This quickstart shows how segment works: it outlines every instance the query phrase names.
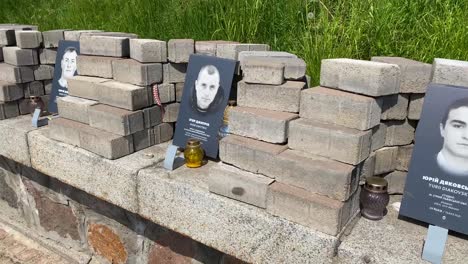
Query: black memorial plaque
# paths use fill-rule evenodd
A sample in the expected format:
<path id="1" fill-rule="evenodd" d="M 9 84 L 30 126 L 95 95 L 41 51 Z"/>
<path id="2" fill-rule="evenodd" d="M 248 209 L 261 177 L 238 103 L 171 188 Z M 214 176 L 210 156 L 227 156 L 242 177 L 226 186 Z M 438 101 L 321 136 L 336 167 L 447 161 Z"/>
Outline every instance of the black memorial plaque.
<path id="1" fill-rule="evenodd" d="M 77 74 L 77 57 L 79 54 L 80 49 L 79 42 L 75 41 L 67 41 L 61 40 L 58 47 L 55 67 L 54 72 L 54 76 L 52 84 L 52 91 L 50 97 L 48 108 L 48 111 L 52 113 L 58 113 L 57 105 L 56 101 L 57 97 L 63 97 L 68 95 L 68 79 L 73 76 Z"/>
<path id="2" fill-rule="evenodd" d="M 219 143 L 218 140 L 218 131 L 222 124 L 223 115 L 229 98 L 232 82 L 236 65 L 236 61 L 232 60 L 202 55 L 191 55 L 189 61 L 179 113 L 176 126 L 173 144 L 180 147 L 184 147 L 188 139 L 192 138 L 200 140 L 206 156 L 216 158 L 218 154 Z"/>
<path id="3" fill-rule="evenodd" d="M 468 88 L 435 84 L 430 84 L 426 94 L 421 118 L 417 128 L 415 139 L 415 145 L 407 177 L 405 189 L 400 211 L 401 215 L 423 221 L 431 224 L 458 232 L 468 234 Z"/>

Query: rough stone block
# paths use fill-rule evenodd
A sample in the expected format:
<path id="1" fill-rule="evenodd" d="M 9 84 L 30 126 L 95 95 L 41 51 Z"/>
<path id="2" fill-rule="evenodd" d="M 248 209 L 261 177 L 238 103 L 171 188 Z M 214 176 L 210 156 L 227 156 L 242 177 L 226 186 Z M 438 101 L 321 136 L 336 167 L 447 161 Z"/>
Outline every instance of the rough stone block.
<path id="1" fill-rule="evenodd" d="M 113 78 L 113 72 L 112 63 L 115 61 L 122 60 L 119 58 L 109 57 L 97 56 L 93 56 L 79 55 L 77 58 L 77 70 L 80 75 L 90 76 L 94 76 L 104 78 Z"/>
<path id="2" fill-rule="evenodd" d="M 0 63 L 0 80 L 13 83 L 24 83 L 34 81 L 34 75 L 33 70 L 29 67 L 20 67 L 14 66 L 4 63 Z"/>
<path id="3" fill-rule="evenodd" d="M 50 137 L 55 140 L 69 144 L 75 146 L 80 146 L 80 130 L 84 130 L 86 126 L 85 124 L 68 119 L 62 118 L 55 118 L 49 122 L 48 126 L 50 129 Z"/>
<path id="4" fill-rule="evenodd" d="M 432 82 L 442 84 L 468 87 L 468 61 L 453 60 L 436 58 L 433 63 L 432 70 Z"/>
<path id="5" fill-rule="evenodd" d="M 151 91 L 147 86 L 143 87 L 125 83 L 114 81 L 108 81 L 94 84 L 96 85 L 99 101 L 101 103 L 133 111 L 141 109 L 150 105 L 152 101 L 151 96 Z"/>
<path id="6" fill-rule="evenodd" d="M 106 36 L 90 35 L 91 33 L 86 33 L 80 35 L 80 54 L 84 54 L 101 56 L 122 57 L 127 57 L 130 55 L 129 42 L 129 38 L 127 37 Z"/>
<path id="7" fill-rule="evenodd" d="M 14 29 L 0 29 L 0 46 L 9 46 L 14 45 L 16 44 L 15 31 Z"/>
<path id="8" fill-rule="evenodd" d="M 78 122 L 61 118 L 57 118 L 52 121 L 50 125 L 52 129 L 50 135 L 54 139 L 70 144 L 75 145 L 108 159 L 116 159 L 127 155 L 133 153 L 133 146 L 132 137 L 130 136 L 123 137 L 123 136 L 113 134 L 105 131 L 99 130 Z"/>
<path id="9" fill-rule="evenodd" d="M 19 104 L 15 101 L 11 102 L 0 102 L 0 120 L 8 119 L 11 118 L 16 117 L 20 115 L 18 105 Z"/>
<path id="10" fill-rule="evenodd" d="M 32 67 L 33 69 L 34 77 L 36 81 L 43 80 L 52 80 L 54 76 L 54 66 L 48 65 L 38 65 Z"/>
<path id="11" fill-rule="evenodd" d="M 18 106 L 20 114 L 21 115 L 23 115 L 30 114 L 29 103 L 30 103 L 30 99 L 29 98 L 27 99 L 21 99 L 16 102 L 18 102 Z"/>
<path id="12" fill-rule="evenodd" d="M 376 157 L 375 152 L 372 152 L 367 159 L 360 164 L 360 184 L 364 184 L 366 179 L 366 178 L 374 176 L 374 174 L 376 163 Z"/>
<path id="13" fill-rule="evenodd" d="M 400 70 L 398 66 L 399 65 L 376 62 L 348 59 L 324 59 L 321 64 L 320 85 L 323 86 L 357 93 L 376 97 L 379 96 L 395 94 L 399 93 L 400 81 Z"/>
<path id="14" fill-rule="evenodd" d="M 28 98 L 32 96 L 40 96 L 45 95 L 44 87 L 42 82 L 40 81 L 32 81 L 34 82 L 26 83 L 24 86 L 24 94 L 25 98 Z"/>
<path id="15" fill-rule="evenodd" d="M 322 87 L 315 87 L 317 88 L 307 89 L 301 92 L 300 113 L 300 117 L 312 119 L 317 121 L 362 130 L 367 130 L 376 126 L 380 123 L 382 101 L 374 98 L 326 88 Z"/>
<path id="16" fill-rule="evenodd" d="M 166 63 L 168 64 L 163 64 L 163 81 L 166 83 L 177 83 L 184 82 L 185 80 L 185 76 L 187 68 L 187 64 L 183 63 L 178 64 L 172 63 Z"/>
<path id="17" fill-rule="evenodd" d="M 385 178 L 388 182 L 388 193 L 391 194 L 403 194 L 406 181 L 407 172 L 397 171 L 393 171 L 393 172 L 385 176 Z"/>
<path id="18" fill-rule="evenodd" d="M 260 174 L 273 178 L 275 177 L 274 170 L 277 165 L 276 156 L 287 149 L 287 145 L 283 145 L 273 144 L 231 134 L 220 140 L 219 145 L 219 156 L 222 161 L 233 165 L 244 170 Z"/>
<path id="19" fill-rule="evenodd" d="M 60 39 L 61 40 L 64 40 L 64 30 L 58 29 L 60 30 L 54 30 L 46 31 L 42 32 L 44 47 L 47 48 L 58 48 Z"/>
<path id="20" fill-rule="evenodd" d="M 181 102 L 184 88 L 184 84 L 183 82 L 181 83 L 175 83 L 175 92 L 176 102 Z"/>
<path id="21" fill-rule="evenodd" d="M 313 155 L 307 154 L 301 151 L 293 150 L 286 150 L 278 155 L 274 160 L 272 170 L 276 180 L 278 182 L 304 189 L 313 193 L 323 195 L 336 200 L 343 201 L 347 200 L 357 189 L 359 181 L 359 169 L 351 165 Z"/>
<path id="22" fill-rule="evenodd" d="M 238 58 L 240 64 L 243 64 L 245 59 L 249 57 L 259 57 L 278 58 L 282 59 L 291 58 L 297 58 L 297 56 L 291 53 L 279 51 L 243 51 L 239 53 Z"/>
<path id="23" fill-rule="evenodd" d="M 57 97 L 57 102 L 58 112 L 61 117 L 75 121 L 83 123 L 88 124 L 90 123 L 89 112 L 91 106 L 98 104 L 98 102 L 96 101 L 81 98 L 72 96 L 68 96 L 64 97 Z"/>
<path id="24" fill-rule="evenodd" d="M 267 51 L 270 49 L 268 45 L 264 44 L 251 44 L 231 43 L 218 43 L 217 46 L 216 56 L 222 58 L 230 59 L 234 60 L 238 60 L 239 53 L 243 51 Z"/>
<path id="25" fill-rule="evenodd" d="M 250 84 L 243 81 L 237 82 L 237 103 L 239 106 L 252 107 L 277 111 L 292 112 L 299 113 L 299 107 L 301 92 L 305 85 L 303 82 L 288 81 L 281 85 Z"/>
<path id="26" fill-rule="evenodd" d="M 220 164 L 218 164 L 210 170 L 210 175 L 208 181 L 209 191 L 221 195 L 240 201 L 257 206 L 261 208 L 266 208 L 266 203 L 268 187 L 274 180 L 266 177 L 237 169 L 231 166 Z"/>
<path id="27" fill-rule="evenodd" d="M 270 84 L 277 85 L 281 85 L 284 81 L 284 64 L 269 58 L 246 58 L 241 68 L 243 72 L 243 81 L 250 83 Z"/>
<path id="28" fill-rule="evenodd" d="M 139 151 L 148 147 L 168 141 L 172 139 L 174 130 L 172 125 L 169 123 L 162 123 L 150 128 L 146 128 L 133 134 L 132 133 L 134 146 L 135 151 Z"/>
<path id="29" fill-rule="evenodd" d="M 143 112 L 141 111 L 134 111 L 134 112 L 114 107 L 109 106 L 102 104 L 97 104 L 89 107 L 89 123 L 91 127 L 97 128 L 117 135 L 126 136 L 142 130 L 144 129 Z"/>
<path id="30" fill-rule="evenodd" d="M 3 47 L 3 51 L 4 61 L 9 64 L 17 66 L 22 66 L 35 65 L 39 64 L 39 60 L 37 50 L 33 49 L 22 49 L 17 47 L 11 46 L 13 47 Z"/>
<path id="31" fill-rule="evenodd" d="M 217 45 L 220 44 L 235 44 L 239 42 L 237 42 L 220 40 L 214 40 L 212 41 L 196 41 L 195 44 L 195 53 L 210 56 L 216 56 L 217 50 Z"/>
<path id="32" fill-rule="evenodd" d="M 79 41 L 82 33 L 91 33 L 102 32 L 99 30 L 68 30 L 64 32 L 64 38 L 65 40 L 74 41 Z"/>
<path id="33" fill-rule="evenodd" d="M 163 84 L 158 84 L 157 86 L 161 103 L 165 104 L 166 103 L 170 103 L 176 101 L 175 86 L 174 84 L 170 83 L 161 83 Z"/>
<path id="34" fill-rule="evenodd" d="M 428 85 L 430 81 L 431 71 L 432 65 L 413 60 L 400 57 L 372 57 L 371 60 L 374 61 L 399 65 L 401 74 L 400 85 L 400 93 L 425 93 Z"/>
<path id="35" fill-rule="evenodd" d="M 413 143 L 412 145 L 398 147 L 397 162 L 397 164 L 396 169 L 400 171 L 408 171 L 411 160 L 414 147 Z"/>
<path id="36" fill-rule="evenodd" d="M 172 39 L 167 42 L 168 49 L 168 60 L 175 63 L 188 63 L 190 55 L 194 53 L 195 51 L 195 43 L 193 39 Z"/>
<path id="37" fill-rule="evenodd" d="M 117 206 L 121 207 L 131 212 L 138 213 L 136 180 L 137 174 L 141 169 L 154 165 L 162 160 L 165 152 L 165 148 L 158 147 L 154 147 L 146 151 L 154 154 L 154 158 L 150 159 L 144 157 L 143 153 L 137 153 L 126 156 L 116 160 L 108 160 L 86 150 L 58 142 L 50 139 L 51 131 L 51 125 L 28 134 L 29 149 L 31 156 L 30 160 L 33 168 L 54 178 L 60 181 Z M 27 124 L 31 129 L 31 122 L 29 116 Z"/>
<path id="38" fill-rule="evenodd" d="M 386 127 L 387 126 L 385 146 L 398 146 L 411 144 L 413 142 L 415 131 L 414 127 L 406 120 L 404 121 L 389 121 L 385 122 Z"/>
<path id="39" fill-rule="evenodd" d="M 109 81 L 109 79 L 100 78 L 94 77 L 78 76 L 74 76 L 68 80 L 68 89 L 69 95 L 88 99 L 93 100 L 99 100 L 98 88 L 98 84 L 100 84 Z"/>
<path id="40" fill-rule="evenodd" d="M 381 148 L 385 146 L 386 138 L 387 127 L 385 123 L 380 123 L 380 124 L 372 129 L 372 136 L 371 151 L 374 151 Z"/>
<path id="41" fill-rule="evenodd" d="M 83 36 L 99 36 L 116 37 L 120 37 L 132 39 L 134 38 L 138 38 L 138 35 L 133 33 L 119 32 L 109 32 L 99 31 L 100 30 L 93 32 L 83 32 L 80 37 L 80 38 Z"/>
<path id="42" fill-rule="evenodd" d="M 163 116 L 162 109 L 161 107 L 156 105 L 151 107 L 142 109 L 144 121 L 145 128 L 149 128 L 157 125 L 161 123 L 162 123 Z"/>
<path id="43" fill-rule="evenodd" d="M 47 95 L 51 94 L 52 90 L 52 80 L 44 80 L 43 83 L 44 88 L 45 92 L 46 96 Z"/>
<path id="44" fill-rule="evenodd" d="M 376 157 L 374 175 L 380 175 L 386 173 L 391 172 L 395 170 L 397 166 L 398 147 L 385 147 L 375 151 L 375 159 Z"/>
<path id="45" fill-rule="evenodd" d="M 391 95 L 382 97 L 383 103 L 381 120 L 405 120 L 408 114 L 409 96 L 408 94 L 397 94 L 395 95 Z"/>
<path id="46" fill-rule="evenodd" d="M 291 149 L 300 150 L 309 153 L 329 158 L 335 160 L 354 165 L 361 163 L 369 156 L 371 144 L 371 131 L 362 131 L 345 127 L 317 122 L 309 119 L 300 118 L 289 123 L 289 139 L 288 144 Z"/>
<path id="47" fill-rule="evenodd" d="M 354 214 L 351 210 L 354 204 L 358 201 L 352 197 L 345 202 L 341 202 L 330 198 L 309 192 L 303 189 L 275 182 L 270 187 L 267 200 L 267 211 L 272 214 L 278 216 L 283 217 L 289 220 L 325 233 L 334 236 L 338 234 Z"/>
<path id="48" fill-rule="evenodd" d="M 164 105 L 164 112 L 162 121 L 165 122 L 176 122 L 179 114 L 180 104 L 181 103 L 172 103 L 170 104 Z"/>
<path id="49" fill-rule="evenodd" d="M 55 49 L 40 49 L 39 52 L 39 59 L 41 64 L 55 64 L 56 62 L 57 50 Z"/>
<path id="50" fill-rule="evenodd" d="M 167 49 L 166 42 L 164 41 L 149 39 L 130 39 L 130 56 L 131 58 L 143 63 L 158 62 L 167 62 Z"/>
<path id="51" fill-rule="evenodd" d="M 0 122 L 0 138 L 3 140 L 0 140 L 0 155 L 8 158 L 22 164 L 27 166 L 31 166 L 30 158 L 29 145 L 27 137 L 28 133 L 36 128 L 32 127 L 31 122 L 31 116 L 22 116 L 20 117 L 4 120 Z"/>
<path id="52" fill-rule="evenodd" d="M 153 167 L 140 171 L 138 177 L 140 214 L 144 217 L 159 223 L 169 223 L 171 229 L 178 230 L 181 234 L 191 237 L 198 237 L 200 242 L 227 253 L 249 263 L 274 263 L 280 260 L 286 263 L 305 263 L 313 261 L 317 263 L 331 263 L 334 252 L 333 248 L 337 245 L 337 238 L 300 225 L 294 224 L 282 218 L 272 216 L 260 208 L 241 204 L 237 201 L 223 197 L 207 192 L 207 178 L 214 163 L 210 162 L 201 168 L 193 169 L 182 167 L 170 173 L 160 168 Z M 191 219 L 188 225 L 187 219 Z"/>
<path id="53" fill-rule="evenodd" d="M 297 114 L 274 111 L 247 107 L 234 107 L 229 113 L 229 125 L 230 133 L 248 137 L 272 143 L 285 143 L 288 137 L 288 129 L 290 121 L 297 118 Z"/>
<path id="54" fill-rule="evenodd" d="M 424 102 L 424 100 L 425 94 L 412 94 L 410 97 L 410 99 L 408 111 L 408 119 L 413 120 L 419 120 L 421 115 Z"/>
<path id="55" fill-rule="evenodd" d="M 20 48 L 27 49 L 38 48 L 42 46 L 43 41 L 41 32 L 34 30 L 17 30 L 19 31 L 15 31 L 16 45 Z"/>
<path id="56" fill-rule="evenodd" d="M 3 81 L 0 81 L 0 101 L 3 102 L 8 102 L 17 100 L 24 97 L 23 87 L 16 84 Z"/>
<path id="57" fill-rule="evenodd" d="M 290 80 L 301 80 L 304 78 L 306 71 L 306 63 L 295 55 L 285 52 L 259 51 L 250 51 L 248 52 L 244 51 L 239 54 L 239 59 L 241 67 L 250 60 L 255 58 L 268 60 L 268 61 L 281 63 L 285 66 L 284 71 L 284 78 Z"/>
<path id="58" fill-rule="evenodd" d="M 117 60 L 112 62 L 112 68 L 113 78 L 118 81 L 143 86 L 149 85 L 162 82 L 163 74 L 162 65 L 159 63 L 147 63 L 143 64 L 139 62 L 132 59 L 126 59 L 122 60 Z"/>

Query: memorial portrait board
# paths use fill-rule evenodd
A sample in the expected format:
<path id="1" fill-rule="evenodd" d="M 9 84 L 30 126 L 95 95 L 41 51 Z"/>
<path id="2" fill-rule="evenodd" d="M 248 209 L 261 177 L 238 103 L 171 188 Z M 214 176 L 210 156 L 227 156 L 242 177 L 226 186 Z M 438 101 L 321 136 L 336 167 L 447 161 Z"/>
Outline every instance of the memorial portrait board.
<path id="1" fill-rule="evenodd" d="M 79 54 L 80 47 L 79 46 L 79 42 L 75 41 L 67 41 L 61 40 L 58 47 L 55 65 L 53 82 L 52 83 L 52 89 L 49 102 L 48 108 L 49 112 L 54 113 L 58 113 L 57 105 L 56 101 L 57 97 L 63 97 L 68 95 L 68 79 L 73 76 L 77 74 L 77 57 Z"/>
<path id="2" fill-rule="evenodd" d="M 417 128 L 415 139 L 415 145 L 406 181 L 405 189 L 400 211 L 401 215 L 412 218 L 461 233 L 468 234 L 468 88 L 435 84 L 430 84 L 426 94 L 420 121 Z"/>
<path id="3" fill-rule="evenodd" d="M 218 154 L 219 143 L 218 132 L 222 124 L 223 115 L 228 101 L 236 65 L 236 61 L 217 57 L 193 54 L 190 57 L 183 90 L 180 108 L 174 136 L 173 144 L 180 147 L 184 147 L 188 139 L 192 138 L 197 139 L 202 143 L 202 147 L 208 157 L 216 158 Z"/>

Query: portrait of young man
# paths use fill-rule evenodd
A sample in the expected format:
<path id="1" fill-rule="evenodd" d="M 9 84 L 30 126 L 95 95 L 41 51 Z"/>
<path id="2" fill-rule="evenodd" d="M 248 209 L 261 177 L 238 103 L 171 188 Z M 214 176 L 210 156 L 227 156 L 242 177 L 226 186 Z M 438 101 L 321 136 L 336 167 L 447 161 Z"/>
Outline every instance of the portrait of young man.
<path id="1" fill-rule="evenodd" d="M 442 149 L 437 155 L 437 163 L 442 171 L 451 175 L 458 176 L 468 176 L 468 97 L 456 101 L 450 105 L 444 115 L 441 123 L 440 124 L 440 129 L 441 135 L 444 140 Z"/>
<path id="2" fill-rule="evenodd" d="M 219 107 L 224 98 L 224 90 L 220 87 L 221 85 L 220 73 L 216 67 L 212 65 L 206 65 L 201 68 L 199 72 L 195 81 L 194 89 L 192 93 L 192 105 L 196 111 L 203 113 L 206 112 L 211 112 Z"/>
<path id="3" fill-rule="evenodd" d="M 69 41 L 61 40 L 58 47 L 55 66 L 54 75 L 48 108 L 49 112 L 54 113 L 58 113 L 57 105 L 56 101 L 57 97 L 62 97 L 68 95 L 69 79 L 76 75 L 78 70 L 77 67 L 77 58 L 80 52 L 80 45 L 78 41 Z"/>
<path id="4" fill-rule="evenodd" d="M 66 48 L 62 57 L 60 65 L 61 65 L 61 75 L 59 80 L 58 81 L 59 85 L 62 87 L 68 88 L 68 79 L 74 76 L 77 69 L 76 61 L 77 59 L 77 54 L 78 56 L 76 49 L 73 47 L 70 47 Z"/>
<path id="5" fill-rule="evenodd" d="M 468 234 L 468 172 L 468 87 L 454 86 L 430 83 L 425 97 L 421 117 L 417 126 L 414 148 L 406 180 L 404 194 L 400 209 L 400 215 L 406 216 L 461 233 Z"/>
<path id="6" fill-rule="evenodd" d="M 218 154 L 219 142 L 218 136 L 219 130 L 223 123 L 224 111 L 228 102 L 237 61 L 233 60 L 211 56 L 192 54 L 190 57 L 186 74 L 177 123 L 172 144 L 184 148 L 188 139 L 196 139 L 200 141 L 207 157 L 216 158 Z"/>

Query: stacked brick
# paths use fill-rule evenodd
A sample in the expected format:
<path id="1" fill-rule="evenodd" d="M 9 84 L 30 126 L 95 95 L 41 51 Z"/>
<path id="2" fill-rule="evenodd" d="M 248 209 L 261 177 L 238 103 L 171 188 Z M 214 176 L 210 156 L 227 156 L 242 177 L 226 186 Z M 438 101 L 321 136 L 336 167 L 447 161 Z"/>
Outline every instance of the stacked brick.
<path id="1" fill-rule="evenodd" d="M 47 106 L 52 84 L 55 60 L 45 60 L 43 54 L 43 48 L 45 43 L 52 45 L 58 44 L 54 40 L 49 38 L 49 32 L 38 32 L 36 26 L 20 25 L 0 25 L 0 120 L 14 117 L 30 113 L 29 104 L 31 96 L 41 97 Z"/>
<path id="2" fill-rule="evenodd" d="M 116 159 L 156 144 L 168 141 L 173 137 L 174 126 L 178 113 L 178 103 L 175 103 L 175 91 L 174 86 L 168 83 L 163 83 L 163 63 L 167 64 L 166 43 L 162 41 L 137 39 L 135 34 L 112 32 L 75 32 L 74 36 L 80 39 L 80 54 L 77 59 L 77 67 L 78 75 L 68 81 L 68 96 L 56 99 L 60 117 L 50 122 L 51 136 L 55 139 L 70 144 L 75 145 L 109 159 Z M 154 105 L 153 92 L 154 84 L 159 88 L 162 105 Z M 185 69 L 179 74 L 184 78 Z"/>
<path id="3" fill-rule="evenodd" d="M 345 112 L 346 103 L 341 92 L 325 88 L 305 89 L 305 63 L 294 55 L 283 52 L 240 52 L 240 62 L 243 78 L 238 84 L 237 91 L 238 106 L 229 111 L 229 129 L 231 134 L 220 141 L 220 159 L 224 162 L 213 169 L 209 182 L 209 191 L 266 209 L 269 213 L 312 228 L 331 235 L 338 235 L 358 210 L 358 170 L 355 166 L 367 157 L 362 149 L 366 140 L 370 142 L 371 132 L 340 126 L 335 123 L 325 123 L 328 114 L 337 115 Z M 362 99 L 355 94 L 355 99 L 349 103 L 348 107 L 355 103 L 368 108 L 355 110 L 365 112 L 375 106 L 379 118 L 367 123 L 356 120 L 359 129 L 368 130 L 380 120 L 380 109 L 373 99 Z M 342 101 L 343 107 L 333 113 L 326 113 L 338 101 Z M 367 156 L 371 146 L 368 142 Z"/>
<path id="4" fill-rule="evenodd" d="M 415 130 L 420 117 L 425 93 L 431 77 L 431 65 L 424 63 L 404 58 L 396 57 L 373 57 L 371 60 L 375 62 L 385 63 L 398 66 L 400 70 L 400 82 L 397 94 L 381 97 L 382 103 L 382 109 L 381 122 L 379 126 L 379 130 L 374 131 L 373 139 L 372 152 L 368 160 L 366 160 L 364 167 L 364 172 L 361 179 L 370 176 L 376 176 L 385 177 L 389 183 L 389 193 L 394 194 L 399 194 L 403 193 L 405 182 L 414 144 L 414 140 Z"/>

